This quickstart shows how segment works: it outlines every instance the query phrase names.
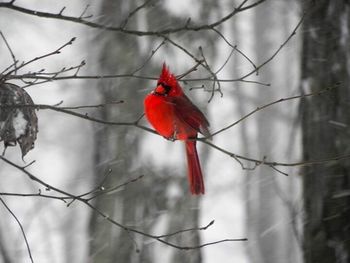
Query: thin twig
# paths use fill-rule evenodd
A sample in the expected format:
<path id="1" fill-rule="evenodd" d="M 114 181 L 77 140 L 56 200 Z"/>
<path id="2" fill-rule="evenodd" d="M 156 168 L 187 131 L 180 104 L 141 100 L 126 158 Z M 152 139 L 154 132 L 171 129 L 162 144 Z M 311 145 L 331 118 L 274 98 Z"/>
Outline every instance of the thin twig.
<path id="1" fill-rule="evenodd" d="M 279 173 L 286 176 L 289 176 L 289 174 L 282 171 L 274 166 L 270 165 L 269 167 Z"/>
<path id="2" fill-rule="evenodd" d="M 63 49 L 67 46 L 72 44 L 75 40 L 76 38 L 74 37 L 63 45 L 58 48 L 57 49 L 53 51 L 40 56 L 34 58 L 26 62 L 24 62 L 16 68 L 10 71 L 1 78 L 7 79 L 8 76 L 15 72 L 15 71 L 20 69 L 34 62 L 50 56 L 55 55 L 60 53 L 62 49 Z"/>
<path id="3" fill-rule="evenodd" d="M 15 220 L 19 226 L 25 242 L 29 256 L 31 262 L 34 263 L 34 262 L 31 251 L 28 240 L 27 239 L 25 232 L 21 223 L 17 217 L 13 212 L 8 206 L 2 198 L 0 196 L 0 200 L 4 206 Z"/>
<path id="4" fill-rule="evenodd" d="M 226 38 L 218 29 L 214 28 L 213 30 L 231 47 L 244 57 L 253 67 L 255 70 L 257 67 L 253 61 L 245 54 L 239 49 L 238 50 L 237 45 L 232 45 Z M 229 58 L 231 56 L 230 54 Z M 227 63 L 226 61 L 225 65 Z M 218 73 L 217 71 L 216 73 Z"/>
<path id="5" fill-rule="evenodd" d="M 60 107 L 61 109 L 70 110 L 82 109 L 91 108 L 98 108 L 105 107 L 109 105 L 121 104 L 125 102 L 122 100 L 118 100 L 120 101 L 112 101 L 101 104 L 93 105 L 89 105 L 73 106 L 66 106 Z"/>
<path id="6" fill-rule="evenodd" d="M 193 231 L 200 231 L 208 229 L 209 227 L 213 225 L 215 221 L 213 220 L 206 225 L 207 226 L 201 227 L 191 228 L 177 231 L 172 233 L 156 236 L 159 238 L 170 237 L 170 236 L 179 235 L 177 234 Z"/>
<path id="7" fill-rule="evenodd" d="M 17 61 L 13 51 L 12 50 L 6 38 L 2 32 L 1 30 L 0 33 L 0 34 L 2 38 L 10 53 L 13 60 L 13 64 L 12 64 L 14 67 L 14 73 L 17 74 L 17 62 L 19 61 Z"/>
<path id="8" fill-rule="evenodd" d="M 151 2 L 153 0 L 146 0 L 145 2 L 138 6 L 132 11 L 130 12 L 124 21 L 120 24 L 120 28 L 126 29 L 125 28 L 127 24 L 130 19 L 131 18 L 139 11 Z"/>
<path id="9" fill-rule="evenodd" d="M 213 242 L 192 246 L 183 246 L 172 243 L 165 240 L 155 235 L 149 234 L 145 232 L 126 226 L 116 221 L 90 203 L 88 200 L 72 194 L 60 189 L 46 183 L 29 172 L 22 167 L 16 164 L 2 156 L 0 156 L 0 159 L 9 165 L 19 170 L 24 173 L 27 177 L 43 186 L 48 189 L 52 190 L 64 195 L 72 198 L 84 204 L 98 214 L 107 221 L 116 226 L 128 232 L 131 232 L 137 234 L 159 241 L 159 242 L 174 248 L 181 250 L 191 250 L 215 244 L 225 242 L 244 241 L 248 240 L 246 238 L 234 239 L 225 239 Z"/>
<path id="10" fill-rule="evenodd" d="M 98 191 L 104 190 L 103 189 L 103 185 L 107 179 L 110 174 L 112 173 L 112 169 L 108 169 L 99 185 L 98 185 L 91 190 L 83 194 L 78 195 L 79 198 L 82 198 L 94 193 Z M 71 205 L 76 199 L 72 199 L 67 205 L 67 207 Z M 70 199 L 69 197 L 65 199 Z"/>
<path id="11" fill-rule="evenodd" d="M 192 72 L 197 70 L 198 66 L 204 62 L 204 60 L 201 60 L 197 62 L 196 63 L 195 65 L 185 72 L 181 74 L 176 76 L 176 79 L 179 80 L 186 76 Z"/>
<path id="12" fill-rule="evenodd" d="M 42 195 L 41 191 L 40 189 L 39 193 L 22 193 L 4 192 L 0 192 L 0 196 L 6 196 L 23 197 L 37 197 L 49 199 L 55 199 L 63 201 L 65 203 L 67 203 L 66 199 L 71 200 L 72 198 L 73 197 L 63 196 L 59 196 L 43 194 Z"/>
<path id="13" fill-rule="evenodd" d="M 306 161 L 300 162 L 290 163 L 286 163 L 271 161 L 260 160 L 243 156 L 238 155 L 228 151 L 206 140 L 206 138 L 197 138 L 196 140 L 200 141 L 224 153 L 237 160 L 237 159 L 254 163 L 256 167 L 261 164 L 269 166 L 300 166 L 311 165 L 344 159 L 349 158 L 350 155 L 342 155 L 319 160 Z M 7 108 L 30 107 L 38 109 L 47 109 L 55 111 L 61 112 L 81 118 L 91 121 L 103 124 L 119 126 L 134 126 L 141 129 L 154 134 L 158 134 L 157 132 L 147 127 L 138 124 L 139 119 L 135 122 L 111 122 L 98 119 L 90 117 L 86 114 L 82 114 L 72 111 L 49 105 L 35 104 L 37 105 L 0 105 L 0 108 Z M 247 118 L 255 113 L 278 103 L 289 100 L 305 98 L 311 96 L 320 95 L 333 89 L 338 86 L 335 86 L 330 88 L 320 91 L 312 93 L 285 98 L 280 99 L 267 104 L 263 106 L 257 108 L 251 112 L 241 118 L 237 121 L 218 131 L 212 134 L 211 137 L 212 137 L 236 125 Z M 255 169 L 253 168 L 249 168 L 242 166 L 245 169 Z M 240 162 L 241 166 L 243 164 Z"/>
<path id="14" fill-rule="evenodd" d="M 133 75 L 135 74 L 146 66 L 147 64 L 160 48 L 166 43 L 166 39 L 163 39 L 163 40 L 156 48 L 151 51 L 151 53 L 141 66 L 139 67 L 130 74 Z"/>
<path id="15" fill-rule="evenodd" d="M 215 71 L 215 73 L 216 75 L 222 71 L 227 64 L 231 58 L 234 52 L 234 49 L 232 49 L 229 54 L 225 61 L 224 62 L 219 68 L 219 69 Z"/>
<path id="16" fill-rule="evenodd" d="M 135 182 L 143 178 L 144 176 L 145 175 L 141 175 L 139 176 L 131 179 L 122 184 L 118 185 L 117 186 L 105 189 L 93 193 L 94 195 L 86 199 L 88 201 L 92 201 L 90 200 L 94 199 L 99 196 L 102 195 L 113 192 L 123 187 L 127 186 L 127 185 Z"/>
<path id="17" fill-rule="evenodd" d="M 350 154 L 347 154 L 335 156 L 327 158 L 313 160 L 296 162 L 287 163 L 285 162 L 271 161 L 261 160 L 244 156 L 236 154 L 218 146 L 212 143 L 205 139 L 198 138 L 197 140 L 212 147 L 213 148 L 227 155 L 236 160 L 237 159 L 254 163 L 256 166 L 263 165 L 271 167 L 272 166 L 281 166 L 288 167 L 301 166 L 299 167 L 305 166 L 309 166 L 313 165 L 329 163 L 329 162 L 338 161 L 350 158 Z"/>
<path id="18" fill-rule="evenodd" d="M 15 61 L 15 62 L 11 64 L 0 73 L 0 81 L 3 81 L 4 79 L 4 77 L 3 77 L 6 72 L 13 67 L 16 67 L 16 65 L 18 62 L 19 61 Z"/>
<path id="19" fill-rule="evenodd" d="M 210 74 L 211 74 L 213 78 L 213 82 L 211 94 L 210 98 L 208 100 L 208 104 L 213 99 L 214 95 L 214 94 L 217 90 L 220 94 L 222 98 L 223 94 L 221 90 L 221 85 L 219 81 L 218 80 L 216 73 L 213 72 L 210 67 L 209 64 L 206 59 L 202 48 L 200 47 L 199 46 L 199 50 L 202 57 L 203 58 L 205 67 Z M 215 88 L 216 86 L 217 84 L 217 89 Z"/>
<path id="20" fill-rule="evenodd" d="M 91 5 L 87 4 L 79 17 L 79 19 L 83 19 L 90 18 L 93 16 L 91 15 L 84 16 L 90 6 Z"/>
<path id="21" fill-rule="evenodd" d="M 294 29 L 293 30 L 292 32 L 287 38 L 273 54 L 266 60 L 255 68 L 255 69 L 236 80 L 241 80 L 246 78 L 257 72 L 263 67 L 275 58 L 279 53 L 286 45 L 294 35 L 296 35 L 297 30 L 298 30 L 305 18 L 305 15 L 307 14 L 304 13 Z"/>
<path id="22" fill-rule="evenodd" d="M 244 6 L 248 0 L 244 0 L 238 6 L 233 8 L 232 11 L 225 16 L 212 23 L 208 24 L 196 25 L 190 26 L 188 22 L 183 26 L 180 27 L 168 28 L 161 30 L 151 30 L 147 31 L 126 29 L 121 26 L 110 26 L 92 22 L 93 21 L 86 20 L 80 17 L 71 16 L 67 16 L 60 13 L 52 13 L 39 11 L 30 9 L 16 5 L 11 2 L 0 3 L 0 8 L 5 8 L 29 15 L 60 20 L 67 21 L 84 25 L 93 28 L 97 28 L 106 30 L 111 31 L 115 31 L 123 33 L 128 34 L 139 36 L 155 36 L 178 33 L 185 31 L 194 31 L 211 30 L 216 27 L 217 27 L 233 17 L 239 13 L 246 11 L 255 7 L 266 1 L 264 0 L 260 0 L 253 3 L 249 5 Z"/>
<path id="23" fill-rule="evenodd" d="M 61 72 L 52 72 L 43 74 L 39 73 L 29 73 L 13 75 L 14 74 L 7 75 L 7 79 L 35 79 L 46 80 L 46 82 L 54 81 L 71 80 L 95 80 L 108 79 L 129 78 L 133 78 L 147 80 L 156 80 L 159 78 L 157 77 L 138 75 L 133 75 L 132 73 L 122 74 L 117 74 L 85 75 L 77 75 L 58 76 Z M 270 86 L 270 83 L 263 83 L 258 81 L 241 79 L 222 79 L 218 78 L 217 81 L 222 82 L 241 82 L 248 83 L 257 84 L 265 86 Z M 193 78 L 179 79 L 179 81 L 188 82 L 210 81 L 214 81 L 212 77 L 204 77 L 200 78 Z M 2 74 L 0 74 L 0 78 L 2 78 Z M 46 75 L 53 75 L 51 76 L 44 76 Z M 12 67 L 13 65 L 9 66 Z"/>
<path id="24" fill-rule="evenodd" d="M 82 114 L 74 111 L 65 109 L 62 107 L 56 107 L 51 105 L 41 104 L 18 104 L 16 105 L 0 105 L 0 109 L 5 108 L 34 108 L 38 110 L 50 110 L 63 113 L 77 117 L 94 122 L 107 125 L 118 126 L 134 126 L 149 132 L 156 134 L 158 134 L 157 132 L 147 127 L 140 125 L 137 122 L 139 121 L 125 122 L 117 122 L 107 121 L 88 116 L 87 114 Z"/>
<path id="25" fill-rule="evenodd" d="M 282 98 L 266 104 L 262 106 L 258 107 L 242 117 L 238 120 L 231 124 L 211 134 L 210 137 L 213 137 L 220 133 L 221 133 L 231 128 L 249 117 L 257 112 L 272 106 L 273 105 L 287 101 L 298 99 L 301 99 L 312 96 L 316 96 L 321 95 L 334 89 L 339 85 L 336 85 L 336 86 L 324 89 L 324 90 L 319 91 L 306 94 L 298 95 L 290 97 Z"/>
<path id="26" fill-rule="evenodd" d="M 217 81 L 222 82 L 240 82 L 253 83 L 260 84 L 266 86 L 270 86 L 270 84 L 262 83 L 256 81 L 246 80 L 246 78 L 256 73 L 263 67 L 275 58 L 280 52 L 283 49 L 296 33 L 299 28 L 304 20 L 306 15 L 306 13 L 304 13 L 299 21 L 291 33 L 275 52 L 267 59 L 264 62 L 257 66 L 255 65 L 254 69 L 242 76 L 238 78 L 232 79 L 217 79 Z M 183 81 L 189 81 L 208 80 L 215 81 L 215 79 L 212 75 L 212 77 L 206 77 L 201 79 L 197 79 L 185 80 Z M 242 51 L 242 55 L 244 54 Z"/>

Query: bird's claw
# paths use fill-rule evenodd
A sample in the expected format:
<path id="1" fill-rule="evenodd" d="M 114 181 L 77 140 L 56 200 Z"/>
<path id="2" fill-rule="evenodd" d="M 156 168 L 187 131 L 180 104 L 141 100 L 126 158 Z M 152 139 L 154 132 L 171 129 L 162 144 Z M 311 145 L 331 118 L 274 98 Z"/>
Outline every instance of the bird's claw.
<path id="1" fill-rule="evenodd" d="M 177 140 L 174 136 L 170 136 L 172 137 L 163 137 L 166 139 L 173 142 Z"/>
<path id="2" fill-rule="evenodd" d="M 173 134 L 169 137 L 165 137 L 166 139 L 173 142 L 177 140 L 177 131 L 175 130 Z"/>

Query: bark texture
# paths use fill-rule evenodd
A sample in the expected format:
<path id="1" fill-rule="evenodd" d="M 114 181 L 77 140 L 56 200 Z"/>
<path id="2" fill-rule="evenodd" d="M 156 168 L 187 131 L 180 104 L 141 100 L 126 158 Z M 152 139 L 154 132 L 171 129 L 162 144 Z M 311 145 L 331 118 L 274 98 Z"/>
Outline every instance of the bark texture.
<path id="1" fill-rule="evenodd" d="M 304 151 L 303 155 L 305 160 L 320 159 L 349 153 L 349 134 L 350 112 L 349 108 L 350 50 L 349 32 L 350 26 L 350 8 L 349 1 L 342 0 L 322 1 L 303 1 L 303 7 L 307 14 L 304 24 L 303 36 L 302 73 L 302 80 L 301 87 L 303 92 L 314 92 L 337 86 L 333 91 L 304 100 L 301 106 Z M 304 240 L 304 257 L 305 263 L 318 262 L 349 262 L 350 241 L 350 160 L 342 160 L 304 168 L 303 176 L 304 203 L 305 211 Z"/>

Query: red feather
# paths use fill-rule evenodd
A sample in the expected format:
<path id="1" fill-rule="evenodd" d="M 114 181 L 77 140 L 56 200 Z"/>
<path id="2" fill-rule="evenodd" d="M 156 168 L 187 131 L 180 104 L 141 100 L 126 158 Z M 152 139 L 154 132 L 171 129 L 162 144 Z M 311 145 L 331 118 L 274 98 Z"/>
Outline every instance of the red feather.
<path id="1" fill-rule="evenodd" d="M 190 190 L 192 194 L 204 194 L 205 190 L 204 186 L 203 177 L 201 169 L 197 151 L 196 146 L 196 141 L 185 141 L 186 145 L 186 151 L 188 166 L 188 178 L 190 185 Z"/>
<path id="2" fill-rule="evenodd" d="M 146 96 L 144 103 L 145 109 L 145 115 L 151 124 L 159 134 L 167 138 L 172 139 L 185 140 L 186 144 L 186 150 L 188 166 L 188 175 L 190 186 L 191 194 L 204 194 L 204 188 L 203 177 L 196 147 L 196 142 L 197 134 L 201 133 L 209 137 L 209 130 L 208 132 L 209 123 L 203 114 L 189 99 L 184 93 L 175 76 L 169 70 L 164 63 L 157 85 L 153 92 Z"/>

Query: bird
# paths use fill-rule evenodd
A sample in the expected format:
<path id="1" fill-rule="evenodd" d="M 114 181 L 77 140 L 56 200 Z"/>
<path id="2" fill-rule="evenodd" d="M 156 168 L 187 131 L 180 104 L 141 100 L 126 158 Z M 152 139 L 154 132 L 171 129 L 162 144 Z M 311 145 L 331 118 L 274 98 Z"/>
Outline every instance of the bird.
<path id="1" fill-rule="evenodd" d="M 144 109 L 145 115 L 148 121 L 159 134 L 169 140 L 180 140 L 185 142 L 186 155 L 187 157 L 188 179 L 190 187 L 190 191 L 192 195 L 199 195 L 205 193 L 204 181 L 200 163 L 196 146 L 196 140 L 199 132 L 207 138 L 211 137 L 208 129 L 209 123 L 204 115 L 191 101 L 185 94 L 176 77 L 169 69 L 165 63 L 163 63 L 162 71 L 158 79 L 157 84 L 153 91 L 146 95 L 144 102 Z"/>

